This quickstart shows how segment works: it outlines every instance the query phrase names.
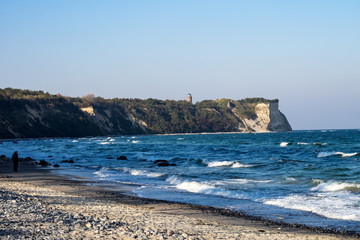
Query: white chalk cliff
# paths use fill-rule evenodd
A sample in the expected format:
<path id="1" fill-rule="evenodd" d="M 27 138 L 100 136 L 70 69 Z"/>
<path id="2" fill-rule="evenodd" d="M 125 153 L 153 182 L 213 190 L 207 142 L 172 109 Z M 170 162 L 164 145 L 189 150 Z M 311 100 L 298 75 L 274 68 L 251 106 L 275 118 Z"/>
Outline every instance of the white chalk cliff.
<path id="1" fill-rule="evenodd" d="M 276 102 L 260 103 L 254 104 L 254 116 L 250 118 L 251 117 L 245 117 L 237 112 L 237 108 L 233 108 L 232 111 L 241 121 L 239 123 L 238 130 L 242 132 L 279 132 L 292 131 L 292 129 L 284 114 L 279 111 L 279 101 L 274 101 Z"/>

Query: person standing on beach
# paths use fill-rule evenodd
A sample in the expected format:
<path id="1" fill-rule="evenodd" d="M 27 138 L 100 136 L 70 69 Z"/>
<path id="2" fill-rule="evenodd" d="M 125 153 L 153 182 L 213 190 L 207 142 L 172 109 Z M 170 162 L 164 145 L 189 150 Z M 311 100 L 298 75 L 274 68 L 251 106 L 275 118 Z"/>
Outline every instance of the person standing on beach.
<path id="1" fill-rule="evenodd" d="M 18 152 L 16 151 L 15 151 L 12 156 L 13 168 L 14 172 L 17 172 L 19 160 L 18 156 Z"/>

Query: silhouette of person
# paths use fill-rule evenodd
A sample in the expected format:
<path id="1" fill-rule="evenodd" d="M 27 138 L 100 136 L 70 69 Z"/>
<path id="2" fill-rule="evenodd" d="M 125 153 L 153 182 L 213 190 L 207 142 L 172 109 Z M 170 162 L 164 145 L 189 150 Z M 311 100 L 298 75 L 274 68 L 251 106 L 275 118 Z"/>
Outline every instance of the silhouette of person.
<path id="1" fill-rule="evenodd" d="M 18 157 L 18 153 L 19 152 L 15 151 L 12 156 L 13 168 L 14 172 L 17 172 L 18 168 L 19 159 Z"/>

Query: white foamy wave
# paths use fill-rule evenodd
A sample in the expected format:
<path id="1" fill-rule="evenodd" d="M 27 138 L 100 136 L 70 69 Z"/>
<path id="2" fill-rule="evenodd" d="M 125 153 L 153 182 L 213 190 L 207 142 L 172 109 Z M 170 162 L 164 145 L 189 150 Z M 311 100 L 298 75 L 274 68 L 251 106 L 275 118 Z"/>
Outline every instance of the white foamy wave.
<path id="1" fill-rule="evenodd" d="M 108 178 L 114 175 L 112 174 L 114 173 L 109 172 L 111 171 L 111 169 L 107 167 L 105 167 L 101 168 L 99 171 L 95 171 L 94 174 L 100 178 L 100 180 L 103 180 Z"/>
<path id="2" fill-rule="evenodd" d="M 132 143 L 139 143 L 141 141 L 137 140 L 133 140 Z"/>
<path id="3" fill-rule="evenodd" d="M 183 190 L 185 190 L 189 192 L 198 193 L 206 193 L 206 190 L 212 189 L 216 188 L 215 187 L 208 184 L 191 181 L 186 181 L 177 185 L 176 188 Z"/>
<path id="4" fill-rule="evenodd" d="M 244 199 L 248 199 L 247 195 L 236 193 L 232 191 L 231 191 L 216 187 L 215 185 L 210 183 L 200 182 L 191 181 L 177 182 L 180 180 L 175 178 L 172 180 L 179 183 L 175 185 L 177 189 L 182 190 L 193 193 L 199 193 L 209 195 L 213 195 L 231 198 Z"/>
<path id="5" fill-rule="evenodd" d="M 354 156 L 358 154 L 358 152 L 354 153 L 349 153 L 337 152 L 337 154 L 342 156 L 343 157 L 349 157 Z"/>
<path id="6" fill-rule="evenodd" d="M 179 138 L 176 140 L 184 140 L 184 138 Z"/>
<path id="7" fill-rule="evenodd" d="M 239 162 L 236 162 L 230 167 L 235 168 L 244 168 L 253 167 L 253 165 L 249 165 L 243 164 Z"/>
<path id="8" fill-rule="evenodd" d="M 131 170 L 128 172 L 132 175 L 146 175 L 146 172 L 142 170 Z"/>
<path id="9" fill-rule="evenodd" d="M 72 141 L 73 143 L 80 142 L 78 140 L 74 140 Z"/>
<path id="10" fill-rule="evenodd" d="M 158 173 L 150 173 L 144 170 L 142 170 L 130 169 L 125 167 L 121 169 L 123 170 L 122 171 L 129 173 L 130 175 L 139 176 L 145 176 L 155 178 L 160 177 L 166 174 Z"/>
<path id="11" fill-rule="evenodd" d="M 116 141 L 116 140 L 112 138 L 113 139 L 108 140 L 111 142 Z"/>
<path id="12" fill-rule="evenodd" d="M 327 193 L 322 193 L 311 195 L 296 195 L 296 194 L 284 197 L 273 199 L 265 200 L 263 204 L 273 205 L 285 208 L 293 209 L 311 212 L 324 216 L 328 218 L 346 220 L 360 221 L 360 207 L 357 202 L 360 202 L 360 196 L 354 194 L 349 192 L 329 192 Z"/>
<path id="13" fill-rule="evenodd" d="M 239 168 L 243 168 L 252 167 L 252 165 L 248 165 L 240 163 L 241 162 L 229 161 L 215 161 L 207 164 L 208 167 L 224 167 Z"/>
<path id="14" fill-rule="evenodd" d="M 351 157 L 356 155 L 360 153 L 357 152 L 353 153 L 335 152 L 321 152 L 316 156 L 319 158 L 327 157 L 335 155 L 341 155 L 341 157 Z"/>
<path id="15" fill-rule="evenodd" d="M 154 161 L 159 160 L 159 157 L 158 156 L 145 153 L 137 153 L 134 158 L 139 159 L 137 160 L 141 160 Z M 162 158 L 162 159 L 167 160 L 166 158 Z"/>
<path id="16" fill-rule="evenodd" d="M 310 143 L 303 142 L 299 142 L 296 144 L 301 145 L 310 145 Z"/>
<path id="17" fill-rule="evenodd" d="M 102 142 L 98 144 L 105 145 L 112 144 L 109 142 Z"/>
<path id="18" fill-rule="evenodd" d="M 146 176 L 155 178 L 160 177 L 165 175 L 166 174 L 158 173 L 147 173 Z"/>
<path id="19" fill-rule="evenodd" d="M 136 160 L 137 159 L 141 160 L 145 160 L 148 158 L 143 154 L 145 153 L 140 153 L 142 152 L 138 153 L 135 155 Z"/>
<path id="20" fill-rule="evenodd" d="M 172 176 L 168 178 L 167 177 L 166 182 L 167 182 L 171 184 L 180 184 L 181 182 L 181 181 L 178 177 L 174 176 Z"/>
<path id="21" fill-rule="evenodd" d="M 249 184 L 264 183 L 268 183 L 273 181 L 271 180 L 260 180 L 244 179 L 228 179 L 230 180 L 226 180 L 218 181 L 217 184 L 225 185 L 232 184 Z"/>
<path id="22" fill-rule="evenodd" d="M 317 186 L 310 189 L 313 191 L 326 192 L 345 191 L 359 192 L 360 190 L 360 184 L 356 183 L 340 182 L 332 181 L 328 181 L 330 182 L 319 182 L 321 183 Z"/>
<path id="23" fill-rule="evenodd" d="M 234 164 L 234 162 L 232 161 L 214 161 L 216 162 L 211 162 L 206 166 L 211 167 L 219 167 L 230 166 Z"/>
<path id="24" fill-rule="evenodd" d="M 280 145 L 280 147 L 285 147 L 290 143 L 286 142 L 281 142 Z"/>

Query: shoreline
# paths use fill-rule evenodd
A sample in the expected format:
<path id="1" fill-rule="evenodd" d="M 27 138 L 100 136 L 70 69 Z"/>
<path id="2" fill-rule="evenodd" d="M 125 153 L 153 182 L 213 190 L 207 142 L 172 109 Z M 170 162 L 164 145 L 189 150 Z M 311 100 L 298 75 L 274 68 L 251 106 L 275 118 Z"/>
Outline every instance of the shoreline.
<path id="1" fill-rule="evenodd" d="M 352 232 L 343 232 L 296 224 L 290 224 L 264 219 L 229 210 L 212 207 L 144 198 L 123 194 L 128 191 L 125 187 L 117 191 L 86 185 L 91 182 L 84 179 L 73 180 L 68 177 L 57 175 L 48 169 L 21 165 L 19 172 L 11 173 L 11 165 L 5 165 L 3 160 L 0 172 L 0 191 L 3 191 L 0 198 L 6 195 L 16 194 L 21 199 L 30 199 L 23 202 L 35 206 L 39 200 L 47 208 L 40 211 L 51 212 L 55 208 L 57 213 L 66 212 L 70 219 L 61 220 L 61 224 L 54 222 L 50 227 L 65 227 L 69 232 L 60 233 L 71 238 L 76 237 L 95 238 L 99 236 L 107 238 L 111 236 L 121 239 L 132 239 L 136 236 L 140 239 L 273 239 L 353 239 L 360 238 L 360 234 Z M 86 222 L 79 222 L 76 217 L 77 212 L 89 213 Z M 21 226 L 34 224 L 21 218 L 12 220 Z M 14 239 L 7 235 L 2 222 L 0 226 L 0 236 L 8 236 L 4 239 Z M 103 226 L 111 225 L 111 221 L 118 221 L 122 219 L 118 225 L 108 228 L 112 230 L 103 229 Z M 24 237 L 32 231 L 36 231 L 39 227 L 31 226 L 23 237 L 18 234 L 17 238 Z M 35 196 L 37 202 L 33 202 L 31 198 L 24 196 Z M 56 214 L 50 214 L 51 219 L 56 218 Z M 100 219 L 106 219 L 103 225 Z M 12 212 L 9 207 L 6 213 Z M 72 225 L 79 226 L 74 230 Z M 54 194 L 61 197 L 53 197 Z"/>

